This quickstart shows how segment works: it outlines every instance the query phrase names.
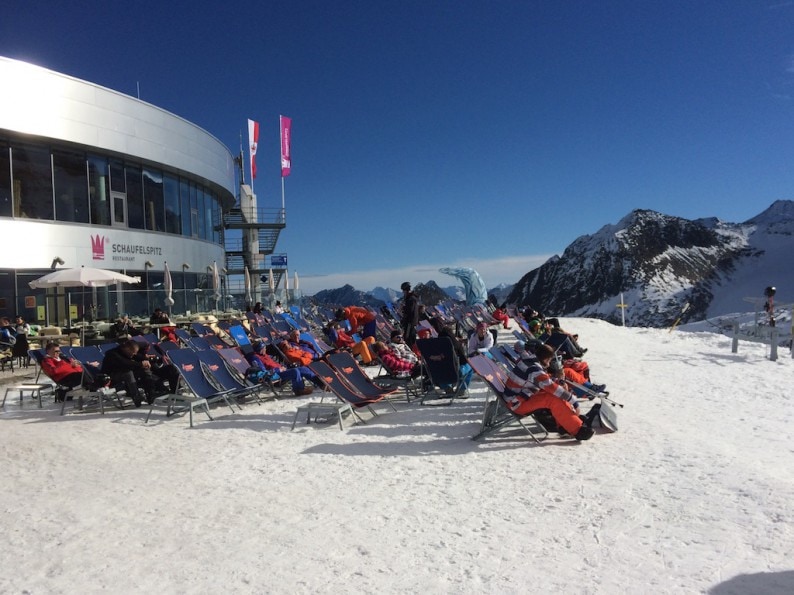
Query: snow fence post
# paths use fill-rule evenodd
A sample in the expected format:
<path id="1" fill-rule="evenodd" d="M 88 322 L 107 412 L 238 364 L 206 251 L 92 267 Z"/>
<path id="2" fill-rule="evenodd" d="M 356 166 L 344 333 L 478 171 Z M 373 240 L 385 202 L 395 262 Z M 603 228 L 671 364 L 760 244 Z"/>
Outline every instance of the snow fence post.
<path id="1" fill-rule="evenodd" d="M 772 328 L 770 335 L 770 348 L 771 346 L 770 355 L 770 361 L 776 361 L 778 357 L 778 353 L 777 337 L 778 333 L 776 328 Z"/>
<path id="2" fill-rule="evenodd" d="M 738 337 L 738 323 L 734 322 L 733 325 L 733 338 L 731 350 L 732 353 L 737 353 L 738 351 L 739 338 Z"/>

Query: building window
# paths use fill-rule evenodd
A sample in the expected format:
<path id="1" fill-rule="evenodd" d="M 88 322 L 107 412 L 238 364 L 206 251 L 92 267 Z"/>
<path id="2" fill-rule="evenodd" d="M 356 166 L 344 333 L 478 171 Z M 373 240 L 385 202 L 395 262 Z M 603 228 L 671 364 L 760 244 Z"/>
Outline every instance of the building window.
<path id="1" fill-rule="evenodd" d="M 191 234 L 191 223 L 190 190 L 190 186 L 188 180 L 181 178 L 180 181 L 180 196 L 181 218 L 181 234 L 189 237 Z"/>
<path id="2" fill-rule="evenodd" d="M 143 189 L 142 184 L 141 169 L 126 164 L 125 171 L 125 176 L 127 192 L 126 196 L 127 204 L 127 215 L 128 227 L 138 229 L 145 229 L 145 216 L 143 198 Z"/>
<path id="3" fill-rule="evenodd" d="M 91 223 L 101 225 L 110 225 L 110 211 L 109 188 L 108 165 L 106 158 L 95 156 L 88 156 L 89 195 Z"/>
<path id="4" fill-rule="evenodd" d="M 115 162 L 110 162 L 111 191 L 126 194 L 126 187 L 123 163 Z"/>
<path id="5" fill-rule="evenodd" d="M 12 183 L 15 217 L 45 220 L 50 220 L 54 219 L 52 180 L 52 167 L 49 149 L 17 145 L 12 147 Z"/>
<path id="6" fill-rule="evenodd" d="M 143 169 L 143 190 L 146 218 L 146 230 L 165 232 L 165 212 L 163 190 L 163 183 L 162 172 L 150 169 Z"/>
<path id="7" fill-rule="evenodd" d="M 13 206 L 11 186 L 11 166 L 9 145 L 0 142 L 0 216 L 11 217 L 13 213 Z"/>
<path id="8" fill-rule="evenodd" d="M 191 213 L 189 233 L 191 237 L 199 237 L 198 203 L 197 190 L 196 186 L 191 183 L 190 186 L 190 215 Z"/>
<path id="9" fill-rule="evenodd" d="M 197 192 L 197 201 L 198 223 L 198 236 L 202 239 L 207 239 L 206 231 L 205 212 L 205 195 L 203 187 L 198 187 Z"/>
<path id="10" fill-rule="evenodd" d="M 56 220 L 70 222 L 88 223 L 89 221 L 87 169 L 85 155 L 53 151 L 53 167 L 55 188 Z"/>
<path id="11" fill-rule="evenodd" d="M 165 212 L 165 228 L 166 232 L 174 234 L 179 234 L 181 229 L 180 220 L 180 194 L 179 183 L 176 177 L 166 174 L 163 176 L 163 188 Z"/>

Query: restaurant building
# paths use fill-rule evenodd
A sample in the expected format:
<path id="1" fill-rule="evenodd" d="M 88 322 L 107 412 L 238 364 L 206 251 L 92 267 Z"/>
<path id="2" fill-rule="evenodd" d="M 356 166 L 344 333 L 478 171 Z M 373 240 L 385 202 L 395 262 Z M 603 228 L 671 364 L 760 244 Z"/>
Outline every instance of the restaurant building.
<path id="1" fill-rule="evenodd" d="M 90 319 L 107 319 L 123 312 L 141 316 L 164 304 L 163 273 L 166 261 L 173 278 L 174 313 L 212 308 L 209 269 L 215 262 L 220 270 L 225 266 L 224 216 L 235 204 L 235 161 L 230 151 L 211 134 L 178 116 L 133 97 L 27 63 L 0 57 L 0 239 L 0 317 L 20 314 L 32 322 L 58 324 L 84 315 Z M 79 290 L 30 290 L 28 283 L 56 268 L 82 266 L 117 270 L 141 278 L 140 285 Z"/>

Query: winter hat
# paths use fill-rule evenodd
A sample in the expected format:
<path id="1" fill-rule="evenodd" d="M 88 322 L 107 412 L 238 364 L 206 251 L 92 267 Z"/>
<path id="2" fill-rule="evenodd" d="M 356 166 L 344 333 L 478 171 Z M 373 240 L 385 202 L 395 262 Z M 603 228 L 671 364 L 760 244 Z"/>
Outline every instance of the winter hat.
<path id="1" fill-rule="evenodd" d="M 402 291 L 409 291 L 411 290 L 411 286 L 409 282 L 405 281 L 407 282 L 403 282 L 400 287 Z"/>

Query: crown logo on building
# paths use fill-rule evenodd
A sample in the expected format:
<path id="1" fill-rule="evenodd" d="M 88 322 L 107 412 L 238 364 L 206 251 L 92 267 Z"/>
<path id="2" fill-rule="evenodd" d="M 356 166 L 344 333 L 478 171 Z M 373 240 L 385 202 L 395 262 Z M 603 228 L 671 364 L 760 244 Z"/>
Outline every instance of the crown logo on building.
<path id="1" fill-rule="evenodd" d="M 90 236 L 93 260 L 104 260 L 105 256 L 105 237 L 98 234 L 95 236 Z"/>

